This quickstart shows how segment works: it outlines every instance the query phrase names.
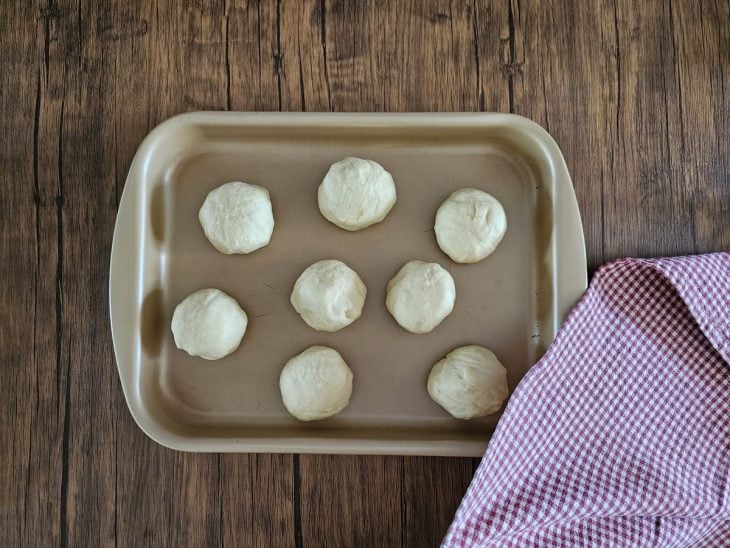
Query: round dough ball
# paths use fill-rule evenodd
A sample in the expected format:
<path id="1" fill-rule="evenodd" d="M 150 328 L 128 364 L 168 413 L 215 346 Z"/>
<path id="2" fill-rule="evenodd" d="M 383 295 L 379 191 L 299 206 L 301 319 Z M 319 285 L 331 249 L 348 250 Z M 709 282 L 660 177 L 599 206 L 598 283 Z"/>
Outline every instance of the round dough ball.
<path id="1" fill-rule="evenodd" d="M 274 227 L 274 220 L 269 192 L 264 188 L 256 185 L 240 182 L 229 182 L 209 192 L 199 212 L 199 219 L 206 236 L 215 248 L 225 254 L 247 254 L 269 244 Z"/>
<path id="2" fill-rule="evenodd" d="M 435 222 L 435 233 L 439 247 L 454 261 L 460 263 L 475 263 L 485 258 L 494 251 L 506 232 L 507 224 L 505 212 L 501 204 L 497 199 L 483 191 L 471 188 L 465 188 L 453 192 L 438 209 Z"/>
<path id="3" fill-rule="evenodd" d="M 414 260 L 405 264 L 387 286 L 386 306 L 391 314 L 402 327 L 411 332 L 418 334 L 430 332 L 444 320 L 453 310 L 456 294 L 454 281 L 450 273 L 438 264 Z"/>
<path id="4" fill-rule="evenodd" d="M 374 161 L 348 157 L 333 164 L 324 178 L 318 190 L 318 203 L 320 211 L 327 220 L 344 229 L 351 231 L 359 230 L 382 221 L 396 203 L 396 188 L 392 176 L 384 168 Z"/>
<path id="5" fill-rule="evenodd" d="M 491 350 L 477 345 L 469 345 L 454 349 L 443 359 L 433 366 L 428 379 L 427 389 L 430 397 L 453 416 L 460 419 L 468 419 L 490 415 L 498 411 L 508 396 L 507 371 Z"/>
<path id="6" fill-rule="evenodd" d="M 174 310 L 171 326 L 176 346 L 192 355 L 211 360 L 219 359 L 231 353 L 237 349 L 246 331 L 248 320 L 246 314 L 235 300 L 219 289 L 201 289 L 186 297 Z"/>
<path id="7" fill-rule="evenodd" d="M 290 298 L 292 305 L 310 327 L 322 331 L 335 332 L 350 324 L 360 317 L 367 294 L 366 287 L 356 272 L 340 260 L 322 260 L 311 265 L 300 275 L 295 284 Z"/>
<path id="8" fill-rule="evenodd" d="M 307 421 L 323 419 L 337 414 L 347 406 L 351 395 L 353 374 L 339 353 L 334 349 L 322 346 L 312 346 L 288 361 L 281 372 L 279 385 L 283 402 L 286 408 L 293 416 L 302 421 Z"/>

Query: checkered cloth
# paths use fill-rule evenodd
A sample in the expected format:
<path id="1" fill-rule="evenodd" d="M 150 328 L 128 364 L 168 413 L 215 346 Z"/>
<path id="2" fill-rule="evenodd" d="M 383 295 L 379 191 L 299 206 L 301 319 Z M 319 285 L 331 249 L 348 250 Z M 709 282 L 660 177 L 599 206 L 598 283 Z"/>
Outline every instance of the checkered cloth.
<path id="1" fill-rule="evenodd" d="M 529 371 L 514 393 L 444 541 L 444 546 L 730 546 L 730 252 L 693 257 L 655 260 L 626 259 L 613 262 L 601 268 L 542 360 Z"/>

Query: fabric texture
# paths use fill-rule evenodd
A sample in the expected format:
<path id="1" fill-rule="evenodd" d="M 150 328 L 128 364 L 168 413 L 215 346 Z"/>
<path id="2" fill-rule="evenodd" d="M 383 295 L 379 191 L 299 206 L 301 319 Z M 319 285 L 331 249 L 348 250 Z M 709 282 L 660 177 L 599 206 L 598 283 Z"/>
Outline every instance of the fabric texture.
<path id="1" fill-rule="evenodd" d="M 450 546 L 730 546 L 730 253 L 719 253 L 700 256 L 652 260 L 622 259 L 602 267 L 541 361 L 530 370 L 514 392 L 442 545 Z"/>

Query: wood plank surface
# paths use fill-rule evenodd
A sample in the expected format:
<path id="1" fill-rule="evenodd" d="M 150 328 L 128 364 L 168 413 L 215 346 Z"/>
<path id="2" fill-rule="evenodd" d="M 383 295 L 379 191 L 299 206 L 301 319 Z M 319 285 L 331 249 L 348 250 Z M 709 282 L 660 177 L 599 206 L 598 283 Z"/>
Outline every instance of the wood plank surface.
<path id="1" fill-rule="evenodd" d="M 108 261 L 117 204 L 131 160 L 144 135 L 169 116 L 189 110 L 373 111 L 510 111 L 530 117 L 548 129 L 561 147 L 573 178 L 583 218 L 590 271 L 618 256 L 657 256 L 730 249 L 730 3 L 723 1 L 592 1 L 387 1 L 199 0 L 192 2 L 137 0 L 114 4 L 96 0 L 11 1 L 0 4 L 0 348 L 2 371 L 0 386 L 0 546 L 435 546 L 445 531 L 479 461 L 472 459 L 290 455 L 215 455 L 175 453 L 152 442 L 135 425 L 127 409 L 115 370 L 107 310 Z"/>

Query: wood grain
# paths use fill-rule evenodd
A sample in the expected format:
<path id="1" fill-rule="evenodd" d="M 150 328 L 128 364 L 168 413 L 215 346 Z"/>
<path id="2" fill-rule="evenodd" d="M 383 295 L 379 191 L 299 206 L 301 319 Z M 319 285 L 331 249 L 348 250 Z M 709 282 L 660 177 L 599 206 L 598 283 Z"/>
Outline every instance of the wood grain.
<path id="1" fill-rule="evenodd" d="M 91 0 L 50 0 L 37 2 L 4 2 L 0 7 L 0 303 L 0 353 L 3 365 L 0 404 L 0 546 L 47 545 L 435 546 L 443 534 L 478 462 L 470 459 L 272 455 L 203 455 L 172 452 L 150 441 L 136 426 L 127 411 L 114 367 L 106 305 L 108 260 L 117 203 L 133 153 L 146 133 L 169 116 L 189 110 L 426 111 L 510 111 L 530 117 L 548 129 L 561 146 L 573 178 L 583 217 L 590 270 L 619 255 L 655 256 L 730 249 L 730 3 L 710 0 L 558 2 L 409 0 L 400 2 L 204 0 L 182 3 L 148 0 L 109 4 Z"/>

